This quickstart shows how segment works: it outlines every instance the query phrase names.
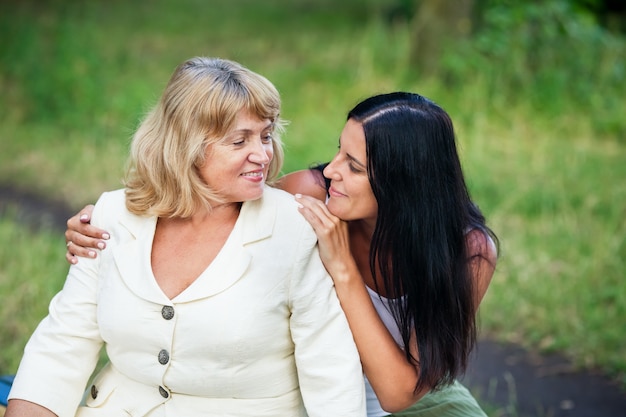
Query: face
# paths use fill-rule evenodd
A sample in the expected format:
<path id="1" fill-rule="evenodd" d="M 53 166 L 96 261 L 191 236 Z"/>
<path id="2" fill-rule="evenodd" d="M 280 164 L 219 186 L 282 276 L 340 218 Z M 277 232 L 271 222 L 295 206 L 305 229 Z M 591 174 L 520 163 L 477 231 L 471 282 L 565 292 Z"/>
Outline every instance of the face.
<path id="1" fill-rule="evenodd" d="M 364 129 L 361 124 L 350 119 L 346 124 L 341 134 L 339 151 L 324 171 L 324 175 L 331 180 L 331 184 L 327 206 L 330 212 L 343 220 L 349 221 L 356 220 L 375 220 L 378 208 L 377 203 L 368 180 L 366 165 L 366 150 Z"/>
<path id="2" fill-rule="evenodd" d="M 228 203 L 240 202 L 257 199 L 262 196 L 270 161 L 273 157 L 272 137 L 274 125 L 270 119 L 260 119 L 245 109 L 238 113 L 234 129 L 227 133 L 222 139 L 208 147 L 206 162 L 199 169 L 202 179 Z"/>

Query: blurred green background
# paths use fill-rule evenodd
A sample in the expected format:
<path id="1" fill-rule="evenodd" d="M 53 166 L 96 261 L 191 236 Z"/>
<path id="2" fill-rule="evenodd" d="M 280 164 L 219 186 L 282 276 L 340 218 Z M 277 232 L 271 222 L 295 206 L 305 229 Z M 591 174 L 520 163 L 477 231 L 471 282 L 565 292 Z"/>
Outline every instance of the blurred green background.
<path id="1" fill-rule="evenodd" d="M 145 112 L 155 103 L 175 66 L 192 55 L 218 56 L 235 60 L 273 80 L 284 100 L 283 116 L 291 122 L 285 135 L 286 153 L 285 173 L 331 159 L 348 110 L 361 99 L 380 92 L 407 90 L 420 93 L 441 104 L 454 119 L 467 179 L 473 196 L 501 240 L 501 260 L 480 312 L 481 336 L 516 343 L 537 351 L 563 353 L 582 369 L 597 369 L 626 386 L 626 287 L 624 283 L 626 264 L 626 43 L 624 14 L 607 10 L 610 1 L 557 0 L 533 1 L 476 0 L 467 12 L 453 1 L 454 13 L 437 11 L 432 1 L 386 0 L 178 0 L 124 1 L 0 0 L 0 186 L 18 187 L 78 208 L 97 199 L 102 191 L 120 187 L 130 136 Z M 62 286 L 67 269 L 63 234 L 53 229 L 31 227 L 21 221 L 15 209 L 0 212 L 0 373 L 14 373 L 28 337 L 45 313 L 50 299 Z"/>

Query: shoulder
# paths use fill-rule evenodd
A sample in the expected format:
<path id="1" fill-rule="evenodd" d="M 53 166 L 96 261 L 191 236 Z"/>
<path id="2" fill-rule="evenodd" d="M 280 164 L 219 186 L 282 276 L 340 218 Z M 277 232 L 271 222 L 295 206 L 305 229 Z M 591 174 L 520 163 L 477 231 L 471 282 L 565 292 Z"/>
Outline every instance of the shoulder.
<path id="1" fill-rule="evenodd" d="M 293 194 L 297 193 L 312 196 L 323 201 L 325 200 L 327 192 L 325 184 L 325 178 L 320 170 L 311 169 L 297 171 L 287 174 L 279 179 L 276 185 L 279 188 Z"/>
<path id="2" fill-rule="evenodd" d="M 143 221 L 142 218 L 129 212 L 126 206 L 126 198 L 125 189 L 118 189 L 113 191 L 109 191 L 102 193 L 95 205 L 94 211 L 92 217 L 92 224 L 101 228 L 109 230 L 116 225 L 120 223 L 128 224 L 132 224 Z"/>
<path id="3" fill-rule="evenodd" d="M 274 234 L 283 235 L 289 235 L 291 239 L 303 239 L 306 241 L 316 242 L 317 238 L 313 229 L 303 216 L 298 210 L 298 205 L 293 195 L 283 190 L 268 186 L 265 190 L 262 199 L 262 211 L 274 213 L 273 218 L 274 227 L 273 225 Z"/>
<path id="4" fill-rule="evenodd" d="M 125 202 L 125 189 L 119 189 L 112 191 L 108 191 L 101 194 L 97 201 L 95 205 L 94 212 L 95 215 L 108 215 L 112 213 L 116 214 L 121 211 L 126 211 Z"/>
<path id="5" fill-rule="evenodd" d="M 266 186 L 264 190 L 262 200 L 267 201 L 271 201 L 281 203 L 292 202 L 295 204 L 294 196 L 290 193 L 277 186 Z"/>
<path id="6" fill-rule="evenodd" d="M 466 239 L 469 257 L 472 258 L 478 257 L 486 260 L 495 267 L 498 256 L 498 250 L 494 241 L 487 232 L 479 228 L 475 228 L 466 233 Z"/>
<path id="7" fill-rule="evenodd" d="M 97 201 L 96 205 L 117 206 L 121 205 L 125 205 L 125 189 L 118 189 L 116 190 L 103 192 Z"/>
<path id="8" fill-rule="evenodd" d="M 297 210 L 297 203 L 295 200 L 294 195 L 281 189 L 270 186 L 267 186 L 264 191 L 261 201 L 264 210 L 271 210 L 275 211 L 277 218 L 277 222 L 283 222 L 288 219 L 291 220 L 302 221 L 306 222 L 302 215 Z"/>

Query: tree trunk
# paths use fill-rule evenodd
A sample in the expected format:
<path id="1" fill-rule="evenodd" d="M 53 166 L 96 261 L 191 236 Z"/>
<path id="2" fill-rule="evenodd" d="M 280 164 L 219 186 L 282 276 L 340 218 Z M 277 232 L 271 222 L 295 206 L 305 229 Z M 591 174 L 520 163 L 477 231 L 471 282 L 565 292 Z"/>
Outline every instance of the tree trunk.
<path id="1" fill-rule="evenodd" d="M 472 14 L 473 0 L 417 0 L 416 13 L 412 21 L 411 62 L 418 69 L 420 74 L 426 77 L 436 75 L 440 68 L 441 60 L 446 49 L 452 46 L 458 41 L 468 37 L 472 28 Z"/>

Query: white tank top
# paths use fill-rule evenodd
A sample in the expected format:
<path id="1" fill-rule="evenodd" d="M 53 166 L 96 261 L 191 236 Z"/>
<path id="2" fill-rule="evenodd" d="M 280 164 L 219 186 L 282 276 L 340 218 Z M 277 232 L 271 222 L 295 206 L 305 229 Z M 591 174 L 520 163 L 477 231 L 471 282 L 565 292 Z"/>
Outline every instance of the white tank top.
<path id="1" fill-rule="evenodd" d="M 404 345 L 400 333 L 400 331 L 392 315 L 390 306 L 398 302 L 398 299 L 389 299 L 381 296 L 367 286 L 366 287 L 374 306 L 378 314 L 383 322 L 398 345 L 404 348 Z M 378 417 L 387 416 L 390 414 L 382 409 L 378 400 L 366 376 L 365 378 L 367 414 L 368 417 Z"/>

